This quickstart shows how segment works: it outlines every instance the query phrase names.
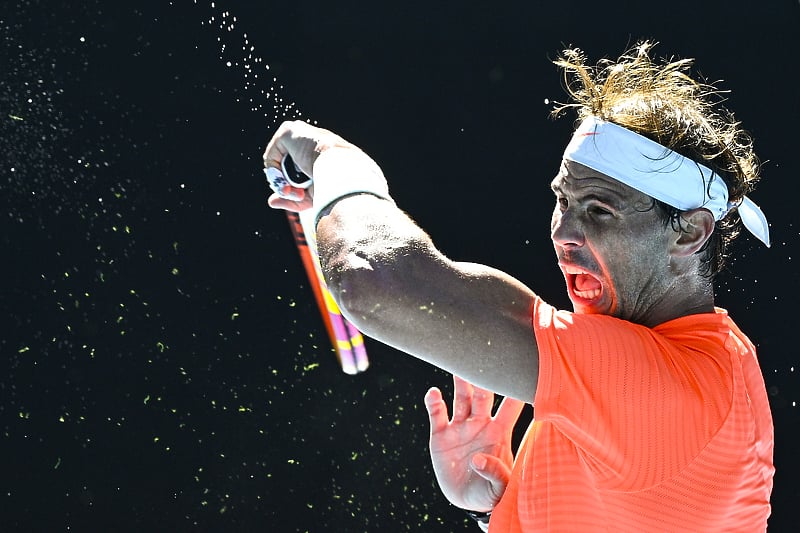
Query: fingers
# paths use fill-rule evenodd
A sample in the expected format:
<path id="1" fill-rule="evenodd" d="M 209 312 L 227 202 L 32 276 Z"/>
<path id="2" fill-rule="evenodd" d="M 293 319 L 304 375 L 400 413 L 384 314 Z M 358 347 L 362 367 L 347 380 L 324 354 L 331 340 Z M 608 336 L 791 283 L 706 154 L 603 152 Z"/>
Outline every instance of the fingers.
<path id="1" fill-rule="evenodd" d="M 490 418 L 499 425 L 511 429 L 514 425 L 526 403 L 509 397 L 503 399 L 494 417 L 492 417 L 492 410 L 494 399 L 494 393 L 488 390 L 473 385 L 460 377 L 453 375 L 454 386 L 453 413 L 452 420 L 448 420 L 447 407 L 438 388 L 432 388 L 425 394 L 425 403 L 430 418 L 432 431 L 443 429 L 450 423 L 462 422 L 470 418 Z"/>
<path id="2" fill-rule="evenodd" d="M 473 385 L 472 400 L 472 416 L 479 417 L 492 417 L 492 410 L 494 402 L 494 393 L 485 389 Z"/>
<path id="3" fill-rule="evenodd" d="M 426 394 L 424 400 L 429 417 L 431 435 L 432 435 L 446 428 L 449 424 L 447 408 L 442 396 L 441 392 L 437 387 L 432 387 Z"/>
<path id="4" fill-rule="evenodd" d="M 470 417 L 472 410 L 473 386 L 468 382 L 453 374 L 454 384 L 453 417 L 453 423 L 463 421 Z"/>
<path id="5" fill-rule="evenodd" d="M 455 390 L 454 401 L 454 421 L 459 420 L 463 420 L 470 417 L 491 417 L 494 400 L 494 393 L 488 390 L 475 386 L 463 379 L 454 375 L 454 386 Z"/>
<path id="6" fill-rule="evenodd" d="M 263 155 L 263 159 L 265 168 L 273 167 L 280 168 L 283 158 L 289 153 L 289 149 L 286 144 L 287 138 L 291 137 L 292 128 L 298 128 L 300 121 L 284 121 L 278 128 L 268 143 Z"/>
<path id="7" fill-rule="evenodd" d="M 313 153 L 316 143 L 313 137 L 314 132 L 319 129 L 300 121 L 285 121 L 278 128 L 268 143 L 262 157 L 268 180 L 271 187 L 285 199 L 299 201 L 303 197 L 297 198 L 296 189 L 290 186 L 281 171 L 283 162 L 287 155 L 292 155 L 297 165 L 301 162 L 297 159 L 308 157 L 309 152 Z M 305 165 L 313 164 L 313 159 Z M 277 173 L 277 179 L 273 175 Z"/>
<path id="8" fill-rule="evenodd" d="M 275 209 L 281 209 L 294 212 L 300 212 L 312 207 L 312 202 L 309 196 L 304 193 L 302 189 L 293 189 L 301 192 L 296 195 L 297 200 L 295 200 L 281 196 L 276 193 L 271 195 L 268 200 L 268 205 Z"/>
<path id="9" fill-rule="evenodd" d="M 519 417 L 521 412 L 525 405 L 525 402 L 509 397 L 505 397 L 501 403 L 494 417 L 494 421 L 504 426 L 512 427 L 516 422 Z"/>
<path id="10" fill-rule="evenodd" d="M 313 165 L 320 153 L 330 148 L 338 146 L 345 147 L 355 147 L 353 145 L 331 131 L 317 127 L 300 120 L 282 122 L 268 143 L 263 154 L 263 160 L 265 168 L 280 168 L 281 163 L 286 155 L 291 155 L 295 163 L 301 171 L 313 178 Z"/>

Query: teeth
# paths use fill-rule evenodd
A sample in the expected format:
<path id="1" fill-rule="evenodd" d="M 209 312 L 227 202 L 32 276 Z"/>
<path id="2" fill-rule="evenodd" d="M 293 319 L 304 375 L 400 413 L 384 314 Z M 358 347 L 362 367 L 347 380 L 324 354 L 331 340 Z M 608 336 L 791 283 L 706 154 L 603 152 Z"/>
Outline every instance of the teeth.
<path id="1" fill-rule="evenodd" d="M 583 274 L 587 274 L 588 272 L 578 268 L 570 266 L 565 266 L 564 269 L 566 273 L 573 275 Z"/>
<path id="2" fill-rule="evenodd" d="M 573 287 L 575 295 L 586 300 L 593 300 L 599 297 L 603 290 L 600 288 L 581 291 Z M 589 272 L 577 267 L 565 265 L 562 265 L 565 273 L 572 275 L 590 274 Z"/>
<path id="3" fill-rule="evenodd" d="M 601 293 L 601 289 L 591 289 L 593 290 L 582 291 L 574 290 L 575 294 L 579 297 L 584 299 L 591 300 L 597 298 Z"/>

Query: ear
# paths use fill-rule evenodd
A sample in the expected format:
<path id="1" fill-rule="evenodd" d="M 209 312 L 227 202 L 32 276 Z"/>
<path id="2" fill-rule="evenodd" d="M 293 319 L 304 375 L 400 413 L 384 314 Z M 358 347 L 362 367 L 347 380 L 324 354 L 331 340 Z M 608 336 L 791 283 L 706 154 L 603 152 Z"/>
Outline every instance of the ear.
<path id="1" fill-rule="evenodd" d="M 713 232 L 715 225 L 715 221 L 711 212 L 703 207 L 691 210 L 685 211 L 680 214 L 680 228 L 675 232 L 670 250 L 672 255 L 684 257 L 692 255 L 700 249 L 705 243 Z"/>

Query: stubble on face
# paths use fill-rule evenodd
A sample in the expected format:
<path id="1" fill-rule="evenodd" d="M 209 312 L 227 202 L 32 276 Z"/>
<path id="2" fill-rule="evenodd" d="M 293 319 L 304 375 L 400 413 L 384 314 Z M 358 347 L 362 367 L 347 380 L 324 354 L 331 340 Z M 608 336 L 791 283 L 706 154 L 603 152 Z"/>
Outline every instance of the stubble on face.
<path id="1" fill-rule="evenodd" d="M 640 323 L 646 322 L 653 306 L 658 305 L 668 283 L 669 261 L 667 234 L 671 229 L 663 224 L 650 197 L 620 182 L 577 163 L 566 161 L 552 185 L 557 198 L 551 227 L 554 246 L 575 313 L 605 314 Z M 600 292 L 593 290 L 599 286 Z"/>

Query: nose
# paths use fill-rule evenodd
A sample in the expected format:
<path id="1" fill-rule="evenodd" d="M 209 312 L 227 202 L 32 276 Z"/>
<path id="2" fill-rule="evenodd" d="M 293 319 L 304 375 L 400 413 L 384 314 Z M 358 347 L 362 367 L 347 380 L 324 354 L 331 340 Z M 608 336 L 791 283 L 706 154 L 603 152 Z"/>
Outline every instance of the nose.
<path id="1" fill-rule="evenodd" d="M 557 245 L 563 247 L 575 247 L 584 245 L 584 235 L 582 227 L 574 208 L 567 208 L 563 210 L 557 205 L 554 210 L 551 222 L 551 240 Z"/>

